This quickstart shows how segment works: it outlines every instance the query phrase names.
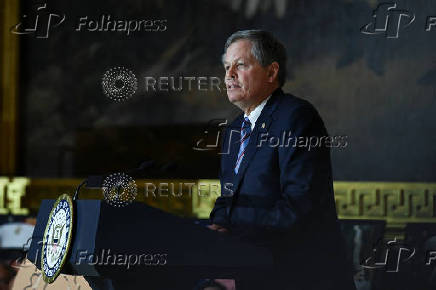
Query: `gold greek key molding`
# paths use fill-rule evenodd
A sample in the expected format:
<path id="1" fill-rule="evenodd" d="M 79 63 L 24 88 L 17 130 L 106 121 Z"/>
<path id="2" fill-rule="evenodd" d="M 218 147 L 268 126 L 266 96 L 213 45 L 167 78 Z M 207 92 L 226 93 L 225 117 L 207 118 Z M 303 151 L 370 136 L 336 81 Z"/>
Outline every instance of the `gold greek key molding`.
<path id="1" fill-rule="evenodd" d="M 334 187 L 336 206 L 338 218 L 347 219 L 384 220 L 395 228 L 402 228 L 406 223 L 417 222 L 425 223 L 430 222 L 436 222 L 436 210 L 435 206 L 436 192 L 436 183 L 391 182 L 353 182 L 335 181 Z M 196 216 L 203 218 L 207 218 L 210 211 L 213 207 L 215 197 L 212 193 L 210 196 L 193 196 L 193 211 Z M 212 186 L 217 186 L 219 191 L 220 185 L 218 180 L 199 180 L 199 182 L 208 183 Z"/>
<path id="2" fill-rule="evenodd" d="M 436 211 L 434 202 L 436 194 L 436 183 L 416 183 L 394 182 L 342 182 L 336 181 L 334 185 L 335 196 L 337 213 L 339 218 L 359 219 L 386 220 L 387 223 L 394 223 L 401 224 L 415 222 L 436 222 Z"/>
<path id="3" fill-rule="evenodd" d="M 405 224 L 418 222 L 427 223 L 436 222 L 436 210 L 435 206 L 436 192 L 436 183 L 377 182 L 351 182 L 335 181 L 334 186 L 336 206 L 339 219 L 385 220 L 391 229 L 401 231 Z M 136 181 L 138 192 L 136 200 L 172 213 L 187 217 L 208 218 L 210 212 L 216 199 L 220 194 L 220 184 L 218 179 L 199 179 L 195 180 L 177 179 L 162 179 L 156 180 L 142 179 Z M 73 195 L 77 186 L 81 183 L 82 179 L 31 179 L 23 177 L 17 177 L 10 179 L 6 177 L 0 177 L 0 214 L 26 214 L 30 211 L 36 212 L 42 199 L 55 199 L 63 193 Z M 102 190 L 96 189 L 81 188 L 80 199 L 103 199 Z"/>
<path id="4" fill-rule="evenodd" d="M 22 199 L 26 194 L 26 187 L 31 181 L 27 178 L 22 177 L 18 177 L 11 179 L 4 177 L 0 177 L 0 214 L 26 215 L 29 214 L 29 209 L 24 207 L 22 204 Z"/>

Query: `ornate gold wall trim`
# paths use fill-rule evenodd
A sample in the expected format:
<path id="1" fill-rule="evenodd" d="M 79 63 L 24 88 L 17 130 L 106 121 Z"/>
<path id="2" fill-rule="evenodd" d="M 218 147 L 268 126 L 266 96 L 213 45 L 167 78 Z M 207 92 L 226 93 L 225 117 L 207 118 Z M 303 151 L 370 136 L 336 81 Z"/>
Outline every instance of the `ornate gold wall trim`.
<path id="1" fill-rule="evenodd" d="M 335 181 L 334 186 L 336 206 L 339 219 L 383 220 L 394 230 L 401 231 L 407 223 L 436 223 L 436 183 L 388 182 L 353 182 Z M 137 200 L 173 213 L 181 215 L 207 219 L 216 199 L 220 194 L 220 184 L 218 179 L 199 179 L 195 180 L 177 179 L 162 179 L 156 180 L 142 179 L 136 181 L 138 191 Z M 82 179 L 44 179 L 14 178 L 0 177 L 0 213 L 8 209 L 8 201 L 13 200 L 14 207 L 17 212 L 17 197 L 21 197 L 21 207 L 36 212 L 42 199 L 53 199 L 64 193 L 73 195 L 76 187 L 81 183 Z M 80 195 L 80 199 L 102 199 L 102 190 L 83 188 Z M 12 200 L 9 195 L 10 189 L 14 190 Z"/>
<path id="2" fill-rule="evenodd" d="M 436 183 L 390 182 L 342 182 L 338 181 L 334 183 L 334 187 L 337 211 L 340 218 L 364 219 L 369 219 L 384 220 L 388 223 L 395 223 L 399 224 L 415 222 L 425 223 L 426 222 L 436 222 L 436 210 L 435 206 L 436 190 Z"/>
<path id="3" fill-rule="evenodd" d="M 0 24 L 1 29 L 0 36 L 0 63 L 1 67 L 0 78 L 1 82 L 0 97 L 0 174 L 5 175 L 13 175 L 16 171 L 17 126 L 18 118 L 17 119 L 18 99 L 18 60 L 19 48 L 18 37 L 10 32 L 11 27 L 18 23 L 19 1 L 15 0 L 2 0 L 0 3 Z"/>

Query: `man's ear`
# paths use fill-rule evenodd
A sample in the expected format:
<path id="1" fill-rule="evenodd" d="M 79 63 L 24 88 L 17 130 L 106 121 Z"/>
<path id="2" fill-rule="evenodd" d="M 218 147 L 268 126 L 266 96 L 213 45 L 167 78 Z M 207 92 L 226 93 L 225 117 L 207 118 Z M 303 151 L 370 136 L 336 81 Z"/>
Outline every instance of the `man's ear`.
<path id="1" fill-rule="evenodd" d="M 278 62 L 273 61 L 268 67 L 268 80 L 271 84 L 272 83 L 277 80 L 278 80 L 279 65 Z"/>

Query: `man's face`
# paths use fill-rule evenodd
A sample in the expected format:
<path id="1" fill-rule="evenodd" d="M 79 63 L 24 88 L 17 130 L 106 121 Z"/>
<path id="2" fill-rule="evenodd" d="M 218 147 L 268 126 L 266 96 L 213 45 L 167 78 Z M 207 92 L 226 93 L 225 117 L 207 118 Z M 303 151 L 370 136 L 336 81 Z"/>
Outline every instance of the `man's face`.
<path id="1" fill-rule="evenodd" d="M 225 77 L 226 88 L 229 101 L 241 108 L 252 105 L 258 102 L 259 100 L 267 96 L 263 96 L 268 93 L 266 88 L 269 80 L 268 76 L 268 72 L 266 68 L 262 67 L 252 54 L 251 49 L 252 43 L 248 40 L 238 40 L 230 45 L 227 49 L 223 61 L 224 67 L 226 72 Z"/>

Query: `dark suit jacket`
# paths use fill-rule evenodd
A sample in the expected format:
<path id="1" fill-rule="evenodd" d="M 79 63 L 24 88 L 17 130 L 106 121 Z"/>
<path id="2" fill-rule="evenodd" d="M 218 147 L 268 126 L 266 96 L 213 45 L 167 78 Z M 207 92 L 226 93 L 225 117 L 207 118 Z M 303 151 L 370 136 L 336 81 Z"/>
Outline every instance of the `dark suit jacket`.
<path id="1" fill-rule="evenodd" d="M 355 289 L 350 272 L 351 268 L 345 261 L 345 245 L 339 231 L 333 192 L 330 152 L 328 135 L 321 118 L 315 108 L 308 102 L 277 89 L 268 101 L 257 120 L 244 155 L 238 174 L 233 173 L 240 144 L 240 132 L 243 119 L 243 113 L 227 127 L 223 135 L 220 176 L 221 192 L 210 215 L 211 222 L 229 228 L 231 233 L 238 236 L 242 239 L 271 249 L 275 259 L 277 276 L 273 278 L 278 281 L 281 289 L 310 289 Z M 311 141 L 311 148 L 307 142 Z"/>

